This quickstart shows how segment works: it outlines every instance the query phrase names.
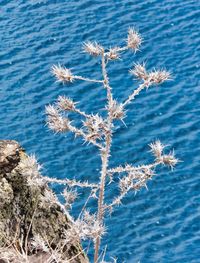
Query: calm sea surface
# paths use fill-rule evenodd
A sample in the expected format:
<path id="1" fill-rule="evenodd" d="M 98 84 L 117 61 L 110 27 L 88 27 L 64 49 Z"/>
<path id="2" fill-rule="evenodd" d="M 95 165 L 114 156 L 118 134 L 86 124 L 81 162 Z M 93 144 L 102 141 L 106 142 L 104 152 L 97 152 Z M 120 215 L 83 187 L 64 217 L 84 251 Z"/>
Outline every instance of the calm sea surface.
<path id="1" fill-rule="evenodd" d="M 92 146 L 82 145 L 81 139 L 75 140 L 72 135 L 55 135 L 45 127 L 44 109 L 46 104 L 54 102 L 59 94 L 70 96 L 79 103 L 79 107 L 87 112 L 103 111 L 105 101 L 105 91 L 97 85 L 80 82 L 65 86 L 56 83 L 50 72 L 51 66 L 55 63 L 60 63 L 73 69 L 76 74 L 100 78 L 100 63 L 82 52 L 82 41 L 95 40 L 108 47 L 115 45 L 123 45 L 129 26 L 135 26 L 140 32 L 144 39 L 141 51 L 136 54 L 129 52 L 125 54 L 119 62 L 112 63 L 109 69 L 114 98 L 123 101 L 137 85 L 128 72 L 135 61 L 147 61 L 147 68 L 160 67 L 169 69 L 173 75 L 173 81 L 143 92 L 129 107 L 128 116 L 125 120 L 127 128 L 119 122 L 116 126 L 112 150 L 111 166 L 127 163 L 141 164 L 152 160 L 148 147 L 149 143 L 158 138 L 176 151 L 176 156 L 182 160 L 174 171 L 169 172 L 166 168 L 158 171 L 158 176 L 148 184 L 149 190 L 144 189 L 135 196 L 131 194 L 127 196 L 122 207 L 115 210 L 112 217 L 107 219 L 107 233 L 103 245 L 107 244 L 107 260 L 112 256 L 116 256 L 119 262 L 164 263 L 173 262 L 200 263 L 200 63 L 200 0 L 153 0 L 149 1 L 129 0 L 84 0 L 76 1 L 52 0 L 46 1 L 28 0 L 0 0 L 0 139 L 14 139 L 20 142 L 29 153 L 35 153 L 43 167 L 43 174 L 60 178 L 66 177 L 89 180 L 95 183 L 98 179 L 100 161 L 96 151 Z M 80 194 L 79 203 L 72 211 L 76 216 L 84 199 L 87 195 L 87 191 Z M 108 195 L 111 199 L 117 192 L 112 188 Z M 56 187 L 58 195 L 62 189 Z"/>

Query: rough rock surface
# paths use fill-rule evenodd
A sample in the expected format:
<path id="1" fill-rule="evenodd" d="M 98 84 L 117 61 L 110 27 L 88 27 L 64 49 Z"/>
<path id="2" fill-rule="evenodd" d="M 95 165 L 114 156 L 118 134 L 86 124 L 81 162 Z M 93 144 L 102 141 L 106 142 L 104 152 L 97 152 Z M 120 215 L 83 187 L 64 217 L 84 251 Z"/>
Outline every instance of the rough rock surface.
<path id="1" fill-rule="evenodd" d="M 56 201 L 54 203 L 54 197 L 52 192 L 45 183 L 40 183 L 40 178 L 31 178 L 30 172 L 26 172 L 26 168 L 24 165 L 28 159 L 28 157 L 24 151 L 16 141 L 4 140 L 0 140 L 0 248 L 11 249 L 15 248 L 26 251 L 30 260 L 29 262 L 40 262 L 44 263 L 48 257 L 48 253 L 40 252 L 30 252 L 29 247 L 34 237 L 38 235 L 43 237 L 50 244 L 51 249 L 55 249 L 63 237 L 65 230 L 69 229 L 72 223 L 67 215 L 62 210 L 60 206 Z M 75 244 L 71 244 L 63 248 L 64 254 L 66 261 L 62 262 L 80 263 L 87 262 L 89 261 L 83 252 L 80 243 L 75 242 Z M 1 257 L 1 251 L 0 254 L 0 262 L 6 262 Z M 10 262 L 18 262 L 16 259 Z M 71 261 L 67 260 L 73 258 Z"/>

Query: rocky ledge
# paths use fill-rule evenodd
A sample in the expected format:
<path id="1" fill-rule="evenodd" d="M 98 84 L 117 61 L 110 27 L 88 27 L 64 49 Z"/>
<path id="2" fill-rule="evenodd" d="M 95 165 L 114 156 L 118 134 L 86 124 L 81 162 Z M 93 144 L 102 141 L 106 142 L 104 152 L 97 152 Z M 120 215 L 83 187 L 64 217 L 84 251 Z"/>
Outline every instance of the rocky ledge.
<path id="1" fill-rule="evenodd" d="M 72 240 L 70 244 L 64 241 L 67 239 L 66 234 L 73 224 L 68 214 L 64 211 L 53 193 L 42 179 L 42 177 L 38 172 L 37 162 L 35 162 L 34 157 L 29 157 L 16 141 L 6 140 L 0 140 L 0 263 L 8 262 L 17 263 L 27 262 L 34 263 L 47 263 L 59 262 L 82 263 L 89 262 L 83 251 L 79 242 Z"/>

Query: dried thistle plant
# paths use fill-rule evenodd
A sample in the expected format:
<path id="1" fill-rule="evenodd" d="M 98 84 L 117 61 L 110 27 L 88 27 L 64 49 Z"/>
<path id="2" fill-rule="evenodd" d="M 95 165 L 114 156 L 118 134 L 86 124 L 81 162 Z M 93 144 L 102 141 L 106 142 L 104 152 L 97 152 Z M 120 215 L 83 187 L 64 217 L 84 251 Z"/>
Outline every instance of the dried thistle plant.
<path id="1" fill-rule="evenodd" d="M 117 119 L 124 121 L 127 112 L 126 108 L 135 98 L 143 90 L 162 83 L 170 79 L 170 73 L 164 70 L 156 70 L 148 71 L 145 64 L 136 64 L 129 72 L 141 82 L 138 88 L 134 89 L 127 99 L 121 102 L 117 102 L 113 97 L 112 90 L 107 72 L 107 67 L 108 63 L 121 57 L 121 53 L 130 49 L 135 52 L 139 50 L 142 42 L 142 38 L 136 30 L 129 28 L 126 44 L 122 47 L 115 47 L 107 49 L 95 42 L 84 42 L 83 47 L 84 51 L 90 55 L 101 59 L 102 78 L 98 80 L 71 74 L 71 70 L 59 65 L 52 66 L 52 72 L 58 81 L 64 83 L 73 83 L 77 80 L 87 81 L 101 84 L 107 93 L 107 103 L 104 108 L 107 114 L 104 118 L 98 114 L 86 113 L 77 107 L 77 103 L 65 96 L 59 96 L 55 104 L 46 106 L 47 122 L 50 129 L 57 133 L 70 132 L 74 133 L 76 137 L 80 136 L 86 142 L 94 145 L 99 150 L 101 158 L 101 171 L 99 175 L 99 181 L 97 184 L 66 179 L 64 180 L 46 178 L 46 182 L 53 182 L 67 185 L 68 188 L 85 187 L 90 189 L 90 193 L 87 201 L 79 217 L 75 222 L 73 231 L 66 234 L 70 240 L 70 236 L 78 236 L 82 239 L 89 239 L 94 241 L 94 262 L 96 263 L 101 261 L 99 253 L 101 239 L 105 231 L 104 220 L 107 212 L 112 212 L 114 207 L 121 204 L 123 198 L 131 191 L 138 191 L 143 187 L 147 187 L 147 182 L 154 176 L 157 166 L 161 165 L 165 165 L 170 168 L 174 168 L 178 161 L 175 157 L 173 152 L 165 153 L 165 147 L 159 140 L 149 145 L 152 153 L 156 160 L 153 163 L 137 166 L 130 164 L 123 165 L 113 168 L 109 168 L 109 163 L 111 156 L 111 148 L 113 133 L 113 129 Z M 105 191 L 108 190 L 111 183 L 115 183 L 119 190 L 119 194 L 109 202 L 105 199 Z M 87 212 L 87 206 L 89 198 L 96 198 L 97 202 L 97 213 L 92 215 Z M 83 125 L 79 127 L 74 126 L 72 121 L 69 117 L 70 112 L 76 113 L 81 119 Z M 63 195 L 67 201 L 67 205 L 69 208 L 76 197 L 76 192 L 72 191 L 68 193 L 65 191 Z"/>

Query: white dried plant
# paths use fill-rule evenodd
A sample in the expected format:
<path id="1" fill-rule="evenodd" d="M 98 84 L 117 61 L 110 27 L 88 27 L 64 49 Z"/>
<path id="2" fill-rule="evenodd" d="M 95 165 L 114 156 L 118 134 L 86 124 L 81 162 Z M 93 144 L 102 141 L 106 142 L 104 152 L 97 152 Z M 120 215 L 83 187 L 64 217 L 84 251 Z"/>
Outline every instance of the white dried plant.
<path id="1" fill-rule="evenodd" d="M 113 97 L 112 90 L 107 72 L 108 63 L 121 57 L 122 52 L 130 50 L 135 52 L 139 50 L 142 42 L 140 34 L 134 29 L 130 28 L 128 32 L 126 43 L 123 47 L 111 47 L 107 49 L 95 42 L 84 42 L 83 47 L 84 51 L 90 55 L 101 59 L 101 64 L 102 76 L 98 80 L 72 74 L 71 70 L 60 65 L 53 65 L 52 72 L 58 81 L 64 83 L 73 83 L 77 80 L 87 81 L 99 84 L 107 91 L 107 102 L 104 109 L 107 113 L 106 117 L 100 116 L 100 114 L 87 113 L 77 107 L 77 103 L 65 96 L 59 96 L 55 104 L 46 106 L 47 122 L 48 126 L 56 133 L 70 132 L 74 133 L 76 137 L 81 137 L 86 142 L 94 145 L 99 151 L 101 158 L 101 170 L 98 183 L 94 184 L 87 181 L 81 182 L 75 179 L 71 180 L 67 178 L 64 180 L 46 178 L 46 182 L 53 182 L 65 185 L 72 188 L 77 187 L 90 189 L 90 193 L 87 201 L 78 219 L 74 221 L 74 227 L 66 232 L 66 240 L 70 241 L 71 239 L 76 237 L 84 240 L 87 239 L 93 240 L 94 244 L 94 262 L 96 263 L 101 261 L 99 250 L 102 236 L 105 232 L 104 220 L 107 212 L 112 212 L 113 208 L 121 204 L 124 197 L 131 191 L 135 192 L 139 190 L 143 187 L 147 187 L 147 182 L 154 176 L 157 166 L 161 165 L 165 165 L 173 169 L 179 160 L 175 158 L 174 152 L 164 153 L 165 147 L 159 140 L 149 145 L 152 153 L 156 160 L 153 163 L 137 166 L 130 164 L 123 165 L 112 168 L 108 167 L 111 156 L 111 147 L 114 128 L 117 119 L 124 122 L 127 112 L 126 108 L 142 91 L 151 87 L 162 83 L 170 79 L 170 74 L 165 70 L 154 70 L 148 71 L 144 63 L 140 64 L 136 63 L 130 73 L 141 82 L 138 87 L 132 91 L 128 98 L 123 101 L 119 102 Z M 119 194 L 110 201 L 105 200 L 105 193 L 109 188 L 111 183 L 115 183 L 119 190 Z M 97 213 L 92 215 L 87 212 L 87 206 L 89 198 L 96 198 L 97 202 Z M 63 194 L 66 200 L 67 206 L 71 208 L 71 203 L 75 200 L 76 196 L 75 191 L 65 192 Z M 73 120 L 69 118 L 70 112 L 76 113 L 82 120 L 82 126 L 78 127 L 73 124 Z"/>

